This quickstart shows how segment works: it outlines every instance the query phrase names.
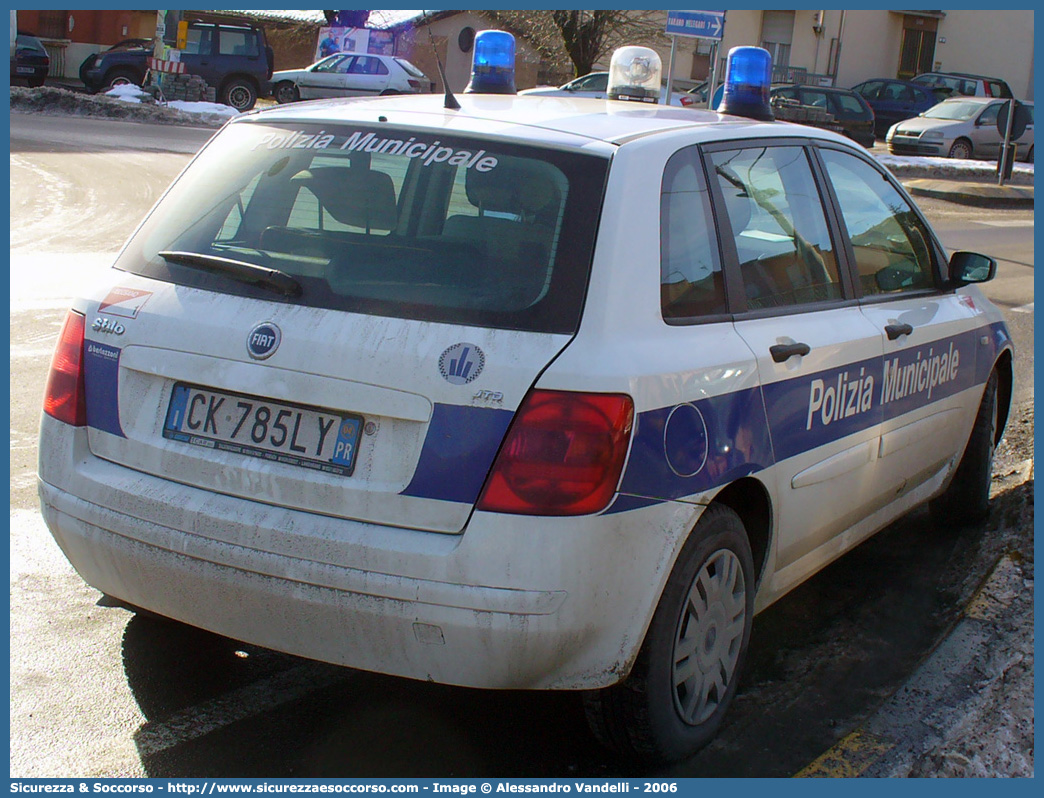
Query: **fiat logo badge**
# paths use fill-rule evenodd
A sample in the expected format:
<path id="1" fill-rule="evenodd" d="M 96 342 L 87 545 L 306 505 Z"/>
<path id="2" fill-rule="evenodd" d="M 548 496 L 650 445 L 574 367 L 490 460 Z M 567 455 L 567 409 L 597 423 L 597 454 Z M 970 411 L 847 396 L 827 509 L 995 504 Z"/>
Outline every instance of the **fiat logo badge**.
<path id="1" fill-rule="evenodd" d="M 264 322 L 254 327 L 247 336 L 247 350 L 250 357 L 256 360 L 264 360 L 271 356 L 279 346 L 281 339 L 281 332 L 278 326 L 271 322 Z"/>

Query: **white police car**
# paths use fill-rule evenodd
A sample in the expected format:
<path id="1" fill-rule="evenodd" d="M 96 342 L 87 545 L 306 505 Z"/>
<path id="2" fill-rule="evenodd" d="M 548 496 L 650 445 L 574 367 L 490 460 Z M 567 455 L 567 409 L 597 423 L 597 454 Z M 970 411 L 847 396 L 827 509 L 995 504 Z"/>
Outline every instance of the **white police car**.
<path id="1" fill-rule="evenodd" d="M 978 519 L 986 513 L 993 450 L 1005 423 L 1012 384 L 1012 345 L 1000 313 L 970 284 L 991 278 L 996 263 L 980 254 L 945 252 L 904 190 L 863 149 L 830 132 L 765 120 L 768 70 L 764 51 L 742 47 L 731 55 L 724 114 L 630 102 L 470 93 L 455 100 L 435 96 L 299 104 L 237 118 L 214 138 L 164 196 L 120 253 L 109 285 L 76 303 L 60 336 L 49 381 L 40 444 L 39 488 L 44 516 L 58 543 L 87 583 L 124 602 L 254 644 L 357 668 L 471 687 L 583 690 L 591 726 L 603 741 L 651 760 L 684 757 L 710 739 L 735 693 L 754 614 L 906 511 L 928 501 L 946 524 Z M 660 84 L 656 71 L 618 91 L 638 100 Z M 476 71 L 473 88 L 498 90 L 496 64 Z"/>

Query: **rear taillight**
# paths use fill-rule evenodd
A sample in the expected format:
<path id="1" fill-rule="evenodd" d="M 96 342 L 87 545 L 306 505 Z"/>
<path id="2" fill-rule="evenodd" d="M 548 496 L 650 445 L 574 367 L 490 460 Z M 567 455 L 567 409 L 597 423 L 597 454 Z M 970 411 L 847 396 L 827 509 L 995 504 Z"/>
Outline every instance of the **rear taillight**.
<path id="1" fill-rule="evenodd" d="M 688 96 L 684 96 L 679 99 L 681 106 L 688 107 L 694 104 L 695 101 L 694 98 Z"/>
<path id="2" fill-rule="evenodd" d="M 62 329 L 53 356 L 44 399 L 44 410 L 48 415 L 74 426 L 86 426 L 86 408 L 83 357 L 85 326 L 85 316 L 74 311 L 69 311 Z"/>
<path id="3" fill-rule="evenodd" d="M 412 78 L 408 78 L 407 81 L 410 86 L 417 91 L 421 91 L 423 87 L 421 82 Z"/>
<path id="4" fill-rule="evenodd" d="M 604 509 L 614 495 L 626 457 L 633 418 L 633 402 L 629 396 L 616 394 L 594 394 L 533 390 L 525 398 L 515 417 L 478 502 L 478 509 L 506 513 L 560 516 L 590 514 Z"/>

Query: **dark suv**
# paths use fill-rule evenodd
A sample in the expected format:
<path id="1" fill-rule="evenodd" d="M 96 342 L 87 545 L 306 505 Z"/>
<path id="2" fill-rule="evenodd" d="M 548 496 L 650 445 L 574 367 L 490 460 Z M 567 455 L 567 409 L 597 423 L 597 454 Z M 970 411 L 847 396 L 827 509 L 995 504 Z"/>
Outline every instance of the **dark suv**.
<path id="1" fill-rule="evenodd" d="M 252 109 L 258 97 L 269 95 L 274 62 L 272 49 L 267 44 L 264 31 L 256 27 L 193 22 L 189 24 L 187 44 L 181 52 L 180 59 L 187 73 L 200 76 L 215 89 L 219 101 L 241 111 Z M 89 56 L 80 67 L 79 76 L 89 91 L 96 92 L 123 84 L 143 84 L 152 52 L 151 40 L 127 40 L 104 52 Z"/>

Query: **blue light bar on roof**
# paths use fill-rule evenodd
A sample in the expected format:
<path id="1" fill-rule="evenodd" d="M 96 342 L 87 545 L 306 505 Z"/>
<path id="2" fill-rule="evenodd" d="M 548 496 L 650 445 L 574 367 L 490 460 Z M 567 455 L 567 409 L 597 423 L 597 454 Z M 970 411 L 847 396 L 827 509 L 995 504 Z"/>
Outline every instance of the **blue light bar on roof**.
<path id="1" fill-rule="evenodd" d="M 731 48 L 727 58 L 726 74 L 722 100 L 719 108 L 719 112 L 766 121 L 774 119 L 770 103 L 770 91 L 772 73 L 771 54 L 763 48 L 749 46 Z"/>
<path id="2" fill-rule="evenodd" d="M 505 31 L 493 30 L 486 30 L 477 33 L 474 42 L 474 50 L 471 79 L 464 93 L 469 94 L 480 93 L 487 94 L 515 94 L 515 40 L 513 35 Z"/>

